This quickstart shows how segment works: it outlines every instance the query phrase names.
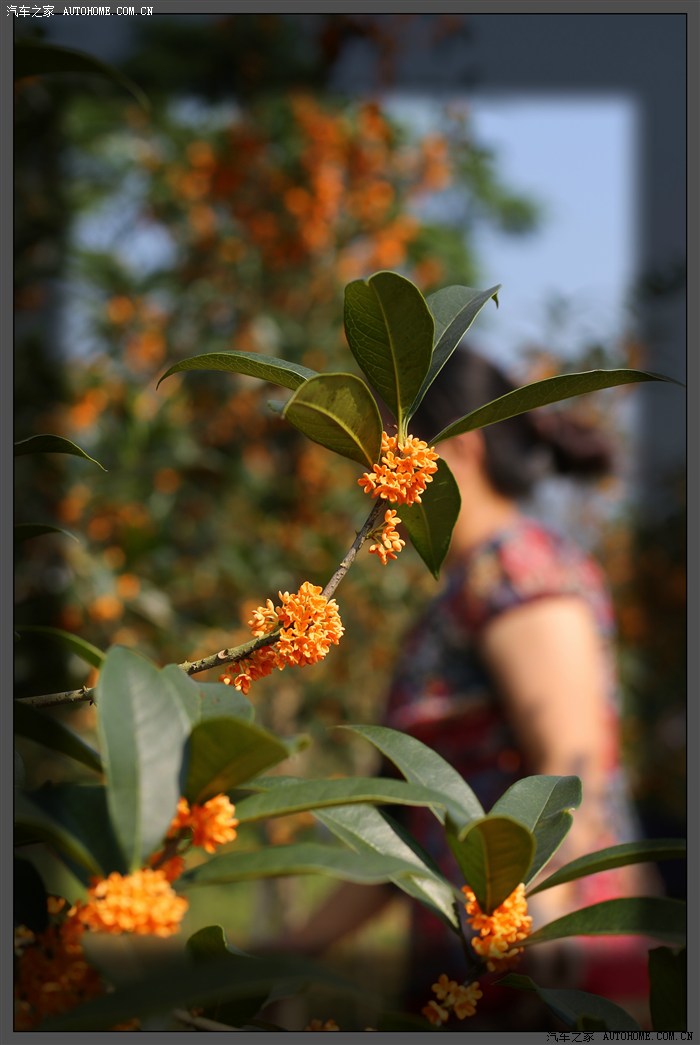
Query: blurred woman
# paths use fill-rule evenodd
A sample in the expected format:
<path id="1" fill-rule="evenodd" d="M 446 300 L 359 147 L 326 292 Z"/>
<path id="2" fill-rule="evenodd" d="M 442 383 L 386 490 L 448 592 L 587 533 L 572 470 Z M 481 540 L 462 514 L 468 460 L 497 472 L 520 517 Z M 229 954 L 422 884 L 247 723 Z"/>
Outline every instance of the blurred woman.
<path id="1" fill-rule="evenodd" d="M 602 570 L 582 549 L 549 525 L 528 516 L 522 506 L 548 471 L 582 479 L 602 475 L 611 467 L 611 448 L 598 432 L 559 410 L 524 415 L 439 443 L 438 450 L 457 479 L 462 500 L 440 591 L 404 639 L 388 698 L 384 724 L 416 737 L 442 755 L 468 782 L 486 810 L 519 778 L 533 774 L 574 775 L 581 777 L 584 797 L 570 833 L 547 871 L 585 853 L 634 838 L 637 833 L 619 761 L 618 691 L 612 646 L 613 613 Z M 646 993 L 645 952 L 637 938 L 585 938 L 527 953 L 542 953 L 539 970 L 529 969 L 544 986 L 574 986 L 632 1003 Z M 471 351 L 458 350 L 444 367 L 411 425 L 411 434 L 428 440 L 453 420 L 514 388 L 498 370 Z M 428 911 L 417 903 L 413 905 L 407 995 L 414 1012 L 430 999 L 430 986 L 442 972 L 459 981 L 463 960 L 459 941 Z M 295 947 L 314 954 L 376 913 L 391 895 L 391 890 L 347 885 L 337 891 L 293 941 Z M 641 890 L 641 877 L 637 867 L 602 873 L 533 897 L 529 908 L 538 926 L 575 908 Z M 428 810 L 408 807 L 399 814 L 404 825 L 455 882 L 462 880 L 437 821 Z M 499 1008 L 490 1029 L 530 1029 L 514 1007 L 513 993 L 492 987 L 478 1007 L 484 1013 L 493 1001 Z"/>

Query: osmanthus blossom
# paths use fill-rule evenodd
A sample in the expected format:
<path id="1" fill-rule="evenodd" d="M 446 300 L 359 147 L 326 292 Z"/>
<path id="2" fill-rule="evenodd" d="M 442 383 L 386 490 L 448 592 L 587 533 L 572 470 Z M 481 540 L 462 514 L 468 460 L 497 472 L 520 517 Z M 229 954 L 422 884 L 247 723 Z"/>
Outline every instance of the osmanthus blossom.
<path id="1" fill-rule="evenodd" d="M 89 889 L 87 903 L 78 902 L 74 909 L 74 916 L 83 927 L 93 931 L 115 934 L 128 933 L 166 937 L 177 932 L 188 907 L 188 901 L 176 893 L 162 869 L 144 868 L 126 876 L 113 871 L 104 879 L 95 880 Z"/>
<path id="2" fill-rule="evenodd" d="M 280 604 L 275 607 L 271 599 L 254 611 L 248 623 L 254 637 L 263 637 L 280 629 L 274 646 L 263 647 L 228 669 L 229 673 L 221 676 L 220 681 L 233 685 L 244 694 L 248 693 L 251 683 L 272 673 L 274 669 L 282 670 L 289 666 L 309 666 L 325 658 L 331 646 L 339 643 L 344 631 L 336 600 L 324 597 L 321 587 L 305 581 L 297 593 L 279 592 Z"/>
<path id="3" fill-rule="evenodd" d="M 63 898 L 49 896 L 47 902 L 50 925 L 39 935 L 22 925 L 15 930 L 15 950 L 17 965 L 15 988 L 15 1029 L 30 1031 L 46 1017 L 67 1012 L 88 999 L 104 993 L 107 988 L 98 971 L 87 962 L 82 945 L 85 931 L 115 934 L 126 933 L 166 937 L 176 933 L 188 908 L 188 901 L 176 893 L 171 884 L 184 871 L 184 858 L 177 852 L 169 853 L 167 846 L 189 835 L 189 843 L 210 852 L 237 838 L 235 808 L 226 795 L 220 794 L 201 804 L 189 804 L 185 798 L 180 798 L 175 815 L 166 834 L 166 847 L 150 857 L 149 866 L 126 875 L 114 871 L 103 878 L 93 878 L 85 900 L 78 900 L 70 909 Z M 138 1030 L 138 1021 L 129 1021 L 111 1029 Z"/>
<path id="4" fill-rule="evenodd" d="M 75 918 L 65 916 L 58 920 L 54 920 L 40 933 L 34 933 L 25 926 L 18 926 L 15 931 L 15 980 L 14 987 L 15 1031 L 31 1030 L 45 1018 L 59 1015 L 104 992 L 104 985 L 99 972 L 86 961 L 81 941 L 84 928 Z M 56 915 L 59 909 L 55 897 L 49 897 L 49 914 Z"/>
<path id="5" fill-rule="evenodd" d="M 392 437 L 383 431 L 382 436 L 380 461 L 373 465 L 371 472 L 364 473 L 358 481 L 364 492 L 376 498 L 378 497 L 400 505 L 409 505 L 421 502 L 421 495 L 437 470 L 439 455 L 422 440 L 408 435 L 401 443 L 398 435 Z"/>
<path id="6" fill-rule="evenodd" d="M 393 504 L 406 505 L 421 503 L 421 496 L 437 470 L 438 454 L 424 441 L 408 435 L 401 443 L 399 436 L 391 436 L 383 431 L 380 460 L 373 465 L 371 472 L 364 473 L 358 481 L 364 492 L 375 498 L 386 500 Z M 378 527 L 375 534 L 379 539 L 369 547 L 369 552 L 378 556 L 383 565 L 395 558 L 405 545 L 405 541 L 400 538 L 396 528 L 402 522 L 395 510 L 387 510 L 381 532 Z"/>
<path id="7" fill-rule="evenodd" d="M 239 822 L 234 816 L 235 808 L 226 795 L 220 794 L 202 804 L 194 803 L 190 806 L 186 799 L 181 797 L 178 802 L 177 810 L 167 834 L 167 839 L 174 839 L 186 831 L 191 831 L 191 845 L 205 849 L 209 853 L 214 853 L 217 846 L 224 845 L 236 839 L 237 833 L 235 829 Z"/>
<path id="8" fill-rule="evenodd" d="M 490 916 L 482 912 L 472 890 L 466 885 L 462 890 L 466 898 L 467 921 L 477 934 L 471 940 L 472 947 L 479 956 L 486 959 L 486 964 L 489 971 L 502 970 L 514 962 L 524 950 L 518 944 L 528 936 L 532 929 L 532 918 L 527 912 L 527 901 L 525 895 L 525 887 L 522 882 Z"/>
<path id="9" fill-rule="evenodd" d="M 370 546 L 369 552 L 378 556 L 384 566 L 390 560 L 395 559 L 405 545 L 405 541 L 399 537 L 396 525 L 401 522 L 395 510 L 388 509 L 385 513 L 383 526 L 377 534 L 378 540 Z"/>
<path id="10" fill-rule="evenodd" d="M 450 979 L 443 973 L 431 988 L 438 1000 L 431 999 L 421 1011 L 434 1026 L 440 1026 L 448 1020 L 451 1012 L 459 1019 L 464 1019 L 475 1014 L 477 1001 L 482 997 L 482 992 L 478 983 L 462 984 Z"/>

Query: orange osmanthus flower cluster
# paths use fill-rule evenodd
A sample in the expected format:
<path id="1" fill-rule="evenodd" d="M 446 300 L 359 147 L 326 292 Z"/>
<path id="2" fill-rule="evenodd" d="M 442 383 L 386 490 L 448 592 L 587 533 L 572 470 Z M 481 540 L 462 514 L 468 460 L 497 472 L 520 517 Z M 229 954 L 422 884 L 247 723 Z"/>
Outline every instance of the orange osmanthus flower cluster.
<path id="1" fill-rule="evenodd" d="M 269 598 L 264 606 L 257 607 L 248 623 L 254 637 L 269 635 L 279 627 L 279 637 L 274 647 L 264 647 L 227 670 L 236 674 L 225 674 L 219 679 L 247 694 L 252 682 L 268 675 L 275 669 L 282 670 L 288 666 L 308 666 L 316 663 L 326 656 L 332 644 L 338 644 L 344 631 L 336 601 L 325 597 L 320 586 L 316 586 L 307 581 L 303 583 L 296 594 L 279 592 L 280 605 L 275 606 Z"/>
<path id="2" fill-rule="evenodd" d="M 370 546 L 369 552 L 378 556 L 384 566 L 389 560 L 396 559 L 398 554 L 405 545 L 405 541 L 399 537 L 396 525 L 401 522 L 395 510 L 388 509 L 385 513 L 383 526 L 380 533 L 376 532 L 378 540 Z"/>
<path id="3" fill-rule="evenodd" d="M 466 897 L 467 920 L 477 934 L 471 942 L 476 953 L 487 960 L 486 964 L 489 971 L 502 970 L 513 962 L 524 950 L 517 945 L 531 933 L 532 919 L 527 912 L 527 901 L 525 895 L 525 886 L 521 882 L 506 900 L 489 915 L 483 914 L 472 890 L 466 885 L 462 890 Z"/>
<path id="4" fill-rule="evenodd" d="M 408 435 L 401 443 L 398 436 L 390 436 L 383 431 L 380 462 L 374 464 L 371 472 L 364 474 L 357 482 L 367 494 L 387 500 L 393 503 L 409 505 L 421 502 L 421 495 L 437 470 L 437 463 L 439 456 L 425 441 Z"/>
<path id="5" fill-rule="evenodd" d="M 383 431 L 380 462 L 374 464 L 371 472 L 364 473 L 358 481 L 365 493 L 394 503 L 409 505 L 421 502 L 421 495 L 437 470 L 438 454 L 422 440 L 409 436 L 401 443 L 398 436 L 390 436 Z M 379 538 L 369 547 L 369 552 L 378 556 L 383 565 L 397 556 L 405 545 L 396 528 L 402 522 L 395 510 L 386 510 L 382 529 L 378 528 L 373 535 Z"/>
<path id="6" fill-rule="evenodd" d="M 176 813 L 167 834 L 167 839 L 172 839 L 186 831 L 191 831 L 191 845 L 202 848 L 209 853 L 213 853 L 217 846 L 223 845 L 234 840 L 237 836 L 236 828 L 239 822 L 234 816 L 235 808 L 226 795 L 220 794 L 200 805 L 193 802 L 191 807 L 185 798 L 179 799 Z"/>
<path id="7" fill-rule="evenodd" d="M 65 900 L 48 897 L 49 915 L 62 915 L 38 936 L 22 925 L 14 932 L 18 967 L 15 988 L 15 1025 L 18 1030 L 31 1030 L 44 1018 L 69 1011 L 85 1000 L 103 993 L 106 988 L 98 972 L 86 962 L 81 942 L 85 930 L 113 934 L 129 933 L 165 937 L 176 933 L 188 908 L 188 901 L 175 892 L 171 884 L 184 870 L 184 860 L 177 852 L 165 857 L 166 849 L 151 856 L 150 866 L 128 875 L 113 872 L 103 879 L 93 879 L 85 901 L 79 901 L 65 913 Z M 168 843 L 179 842 L 187 833 L 191 844 L 213 853 L 216 847 L 236 839 L 235 808 L 226 795 L 221 794 L 200 805 L 190 804 L 182 797 L 166 836 Z M 112 1029 L 135 1030 L 138 1022 L 132 1021 Z"/>
<path id="8" fill-rule="evenodd" d="M 59 1015 L 72 1009 L 83 1002 L 104 992 L 104 984 L 98 972 L 86 961 L 81 942 L 83 927 L 72 914 L 52 923 L 42 932 L 37 934 L 21 925 L 15 931 L 16 972 L 14 988 L 15 1031 L 31 1030 L 45 1018 Z M 49 897 L 49 910 L 54 914 L 54 908 Z"/>
<path id="9" fill-rule="evenodd" d="M 129 933 L 167 937 L 177 932 L 188 906 L 188 900 L 176 894 L 164 872 L 160 869 L 144 868 L 126 876 L 113 871 L 105 879 L 95 880 L 89 889 L 87 903 L 79 902 L 75 908 L 75 916 L 83 927 L 94 931 L 114 934 Z"/>
<path id="10" fill-rule="evenodd" d="M 308 1025 L 303 1029 L 306 1031 L 315 1031 L 326 1032 L 339 1031 L 340 1029 L 337 1023 L 333 1019 L 329 1019 L 324 1022 L 319 1019 L 312 1019 Z"/>
<path id="11" fill-rule="evenodd" d="M 479 983 L 461 984 L 449 979 L 443 972 L 431 989 L 439 1001 L 431 1000 L 421 1011 L 433 1025 L 440 1026 L 448 1020 L 451 1012 L 459 1019 L 464 1019 L 475 1014 L 477 1001 L 483 996 Z"/>

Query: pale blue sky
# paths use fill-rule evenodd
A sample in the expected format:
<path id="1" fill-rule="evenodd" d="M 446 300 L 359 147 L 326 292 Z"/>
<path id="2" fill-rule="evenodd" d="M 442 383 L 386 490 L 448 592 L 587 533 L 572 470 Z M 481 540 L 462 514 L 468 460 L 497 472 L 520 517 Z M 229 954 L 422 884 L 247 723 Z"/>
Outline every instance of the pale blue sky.
<path id="1" fill-rule="evenodd" d="M 538 342 L 551 335 L 561 339 L 552 347 L 566 355 L 593 338 L 608 341 L 619 335 L 630 321 L 626 303 L 635 277 L 637 188 L 636 181 L 637 129 L 634 104 L 622 96 L 508 95 L 462 99 L 468 108 L 474 141 L 493 150 L 498 178 L 508 187 L 539 202 L 542 216 L 537 231 L 518 237 L 482 224 L 475 231 L 476 255 L 482 271 L 480 287 L 501 283 L 500 309 L 483 311 L 473 332 L 474 340 L 504 365 L 513 364 L 524 344 Z M 444 100 L 392 99 L 394 111 L 423 129 L 435 126 Z M 556 297 L 568 300 L 567 322 L 555 332 L 548 327 L 548 306 Z"/>
<path id="2" fill-rule="evenodd" d="M 609 338 L 622 332 L 630 318 L 625 306 L 635 277 L 637 187 L 635 183 L 636 127 L 634 106 L 623 98 L 550 97 L 476 101 L 471 105 L 475 139 L 490 144 L 498 154 L 498 171 L 505 182 L 541 201 L 544 216 L 538 231 L 521 239 L 486 228 L 479 233 L 478 251 L 487 283 L 502 282 L 498 322 L 490 321 L 489 340 L 507 355 L 521 342 L 541 337 L 546 326 L 547 304 L 556 294 L 572 301 L 570 335 L 574 344 L 581 337 Z M 565 335 L 562 350 L 569 344 Z"/>

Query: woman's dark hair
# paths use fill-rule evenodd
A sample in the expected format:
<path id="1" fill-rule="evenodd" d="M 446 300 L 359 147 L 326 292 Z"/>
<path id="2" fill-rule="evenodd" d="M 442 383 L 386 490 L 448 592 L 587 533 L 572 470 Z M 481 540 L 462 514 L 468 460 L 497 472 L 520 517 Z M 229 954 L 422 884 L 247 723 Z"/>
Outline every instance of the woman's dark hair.
<path id="1" fill-rule="evenodd" d="M 544 409 L 519 416 L 482 428 L 485 444 L 485 464 L 488 477 L 496 490 L 504 496 L 515 498 L 526 497 L 548 469 L 572 477 L 590 478 L 607 474 L 612 467 L 612 449 L 604 433 L 559 409 Z M 430 388 L 411 424 L 411 433 L 428 441 L 451 422 L 492 400 L 511 392 L 516 386 L 498 368 L 470 349 L 460 347 L 449 359 Z"/>

